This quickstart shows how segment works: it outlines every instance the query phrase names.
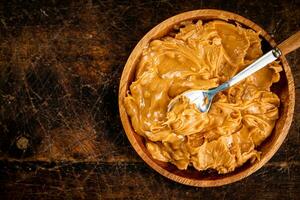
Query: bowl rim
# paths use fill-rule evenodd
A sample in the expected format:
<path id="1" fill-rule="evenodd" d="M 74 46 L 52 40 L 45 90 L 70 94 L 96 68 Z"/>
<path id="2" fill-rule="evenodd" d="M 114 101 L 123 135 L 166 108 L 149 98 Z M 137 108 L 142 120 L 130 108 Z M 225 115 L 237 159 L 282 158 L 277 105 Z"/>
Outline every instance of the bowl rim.
<path id="1" fill-rule="evenodd" d="M 138 43 L 133 50 L 130 55 L 123 70 L 122 75 L 120 80 L 118 101 L 119 105 L 119 111 L 122 124 L 126 134 L 131 144 L 140 157 L 153 169 L 162 175 L 176 182 L 187 185 L 201 187 L 211 187 L 224 185 L 238 181 L 246 177 L 260 169 L 266 162 L 268 162 L 277 151 L 283 142 L 287 135 L 293 118 L 295 99 L 295 89 L 294 82 L 291 70 L 285 57 L 283 55 L 280 59 L 287 79 L 289 104 L 287 106 L 287 116 L 280 135 L 263 158 L 258 162 L 256 162 L 249 167 L 235 174 L 223 177 L 220 179 L 211 180 L 203 179 L 192 179 L 174 174 L 168 171 L 155 162 L 146 154 L 138 143 L 137 139 L 134 134 L 138 135 L 133 129 L 129 118 L 126 112 L 123 104 L 123 100 L 126 95 L 129 86 L 128 79 L 132 72 L 137 67 L 132 67 L 132 60 L 135 60 L 139 58 L 143 48 L 153 39 L 161 37 L 165 35 L 173 28 L 175 24 L 178 24 L 183 21 L 204 18 L 211 19 L 232 20 L 245 25 L 260 33 L 260 34 L 273 47 L 277 46 L 275 42 L 267 32 L 255 23 L 237 14 L 223 10 L 209 9 L 201 9 L 181 13 L 167 19 L 157 25 L 144 35 L 142 39 Z M 168 27 L 165 27 L 167 23 Z"/>

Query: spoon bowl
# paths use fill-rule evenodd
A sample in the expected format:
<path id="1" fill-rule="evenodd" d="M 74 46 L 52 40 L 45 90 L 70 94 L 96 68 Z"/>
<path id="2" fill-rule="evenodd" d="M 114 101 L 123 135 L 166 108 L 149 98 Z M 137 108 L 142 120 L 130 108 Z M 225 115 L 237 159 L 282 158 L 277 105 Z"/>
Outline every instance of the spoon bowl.
<path id="1" fill-rule="evenodd" d="M 215 95 L 215 93 L 210 90 L 190 90 L 192 91 L 187 91 L 177 96 L 173 99 L 172 99 L 168 105 L 168 111 L 170 111 L 179 100 L 180 98 L 184 97 L 188 99 L 190 103 L 191 103 L 195 104 L 196 108 L 201 112 L 206 112 L 209 110 L 212 103 L 213 98 Z"/>
<path id="2" fill-rule="evenodd" d="M 212 103 L 212 101 L 214 97 L 217 93 L 226 89 L 229 87 L 229 84 L 226 82 L 224 83 L 218 87 L 208 90 L 190 90 L 183 93 L 177 96 L 173 99 L 172 99 L 168 105 L 168 109 L 167 109 L 169 112 L 179 99 L 183 97 L 188 99 L 190 103 L 191 103 L 195 104 L 196 108 L 201 112 L 208 112 Z"/>
<path id="3" fill-rule="evenodd" d="M 194 103 L 197 108 L 200 112 L 207 112 L 209 109 L 211 105 L 214 94 L 209 93 L 209 89 L 208 91 L 202 90 L 190 90 L 192 91 L 187 91 L 178 96 L 177 96 L 173 99 L 172 99 L 168 105 L 168 111 L 170 111 L 173 107 L 179 100 L 180 98 L 184 97 L 188 99 L 190 103 Z"/>

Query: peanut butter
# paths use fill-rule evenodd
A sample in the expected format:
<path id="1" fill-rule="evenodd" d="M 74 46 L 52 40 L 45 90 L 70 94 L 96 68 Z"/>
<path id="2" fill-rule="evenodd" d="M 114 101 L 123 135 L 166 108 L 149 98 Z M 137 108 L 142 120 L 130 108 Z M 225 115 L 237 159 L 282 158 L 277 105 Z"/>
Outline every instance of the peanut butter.
<path id="1" fill-rule="evenodd" d="M 146 147 L 154 159 L 172 163 L 182 170 L 187 169 L 188 166 L 192 166 L 198 170 L 214 169 L 221 173 L 229 173 L 249 160 L 253 162 L 261 157 L 257 148 L 271 133 L 277 119 L 280 101 L 277 95 L 270 90 L 271 85 L 280 79 L 279 73 L 282 69 L 278 63 L 274 62 L 226 91 L 217 94 L 208 113 L 200 113 L 195 106 L 182 97 L 168 113 L 167 107 L 171 99 L 188 90 L 195 89 L 205 90 L 216 87 L 229 79 L 262 55 L 261 42 L 258 33 L 240 26 L 217 20 L 204 23 L 200 20 L 196 23 L 185 22 L 176 34 L 152 41 L 144 50 L 137 68 L 135 80 L 131 85 L 127 95 L 124 100 L 127 113 L 130 117 L 133 128 L 137 133 L 145 138 Z"/>

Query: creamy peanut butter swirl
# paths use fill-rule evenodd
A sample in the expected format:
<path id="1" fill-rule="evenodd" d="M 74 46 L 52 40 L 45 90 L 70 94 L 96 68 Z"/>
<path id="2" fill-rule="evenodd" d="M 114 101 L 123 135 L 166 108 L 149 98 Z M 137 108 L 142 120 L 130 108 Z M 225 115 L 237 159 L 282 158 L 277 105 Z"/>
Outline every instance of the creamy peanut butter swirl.
<path id="1" fill-rule="evenodd" d="M 201 20 L 196 23 L 186 22 L 173 37 L 169 36 L 153 41 L 144 50 L 137 68 L 136 79 L 130 86 L 130 90 L 124 100 L 127 113 L 130 117 L 134 130 L 146 139 L 146 147 L 154 159 L 172 163 L 180 169 L 186 169 L 190 164 L 198 170 L 214 169 L 221 173 L 228 173 L 249 160 L 252 162 L 259 158 L 260 153 L 256 148 L 270 135 L 278 117 L 278 109 L 280 101 L 276 94 L 270 91 L 271 84 L 280 80 L 279 72 L 283 69 L 278 63 L 274 62 L 235 86 L 223 92 L 217 94 L 208 113 L 201 113 L 185 99 L 181 99 L 168 113 L 167 106 L 171 99 L 188 90 L 195 89 L 209 89 L 217 86 L 229 79 L 256 59 L 262 55 L 261 42 L 257 32 L 221 21 L 213 21 L 203 24 Z"/>

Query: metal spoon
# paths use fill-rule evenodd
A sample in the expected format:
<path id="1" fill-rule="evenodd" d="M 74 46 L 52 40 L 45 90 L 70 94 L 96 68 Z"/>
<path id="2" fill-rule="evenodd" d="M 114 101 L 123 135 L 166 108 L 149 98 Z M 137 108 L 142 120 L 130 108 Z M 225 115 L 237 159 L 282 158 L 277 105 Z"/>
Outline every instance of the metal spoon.
<path id="1" fill-rule="evenodd" d="M 218 92 L 223 91 L 236 84 L 264 67 L 268 64 L 274 61 L 278 58 L 283 54 L 284 55 L 289 53 L 295 50 L 300 47 L 300 31 L 299 31 L 287 39 L 275 48 L 265 54 L 258 59 L 246 68 L 244 69 L 226 82 L 215 88 L 207 90 L 191 90 L 183 93 L 171 100 L 168 106 L 168 111 L 170 111 L 174 105 L 179 99 L 180 97 L 184 96 L 189 99 L 190 103 L 194 103 L 200 112 L 208 112 L 212 103 L 213 98 Z"/>

